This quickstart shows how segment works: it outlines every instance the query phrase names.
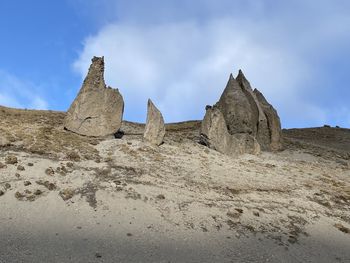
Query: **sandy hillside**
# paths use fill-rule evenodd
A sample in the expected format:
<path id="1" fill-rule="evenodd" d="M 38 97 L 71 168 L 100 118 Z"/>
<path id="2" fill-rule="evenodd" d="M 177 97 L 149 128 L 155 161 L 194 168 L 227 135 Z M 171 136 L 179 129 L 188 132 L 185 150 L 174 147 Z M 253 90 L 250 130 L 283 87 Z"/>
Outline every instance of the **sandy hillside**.
<path id="1" fill-rule="evenodd" d="M 277 153 L 263 153 L 259 156 L 245 155 L 235 159 L 221 154 L 198 143 L 200 122 L 196 121 L 167 125 L 167 134 L 163 145 L 155 147 L 142 142 L 143 124 L 124 122 L 122 128 L 124 135 L 120 140 L 113 137 L 101 138 L 88 138 L 64 130 L 62 124 L 65 113 L 60 112 L 17 110 L 0 107 L 0 223 L 0 262 L 328 262 L 350 262 L 350 130 L 338 128 L 317 128 L 284 130 L 284 150 Z"/>

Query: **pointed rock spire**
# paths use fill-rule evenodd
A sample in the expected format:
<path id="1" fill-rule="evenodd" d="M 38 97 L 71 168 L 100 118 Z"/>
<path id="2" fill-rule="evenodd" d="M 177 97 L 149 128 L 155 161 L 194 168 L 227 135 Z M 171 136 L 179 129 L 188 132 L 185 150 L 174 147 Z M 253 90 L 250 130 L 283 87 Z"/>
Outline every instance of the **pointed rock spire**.
<path id="1" fill-rule="evenodd" d="M 118 89 L 107 88 L 104 79 L 104 57 L 93 57 L 88 73 L 76 98 L 71 105 L 64 121 L 64 126 L 66 129 L 82 135 L 91 136 L 104 136 L 113 134 L 120 130 L 124 108 L 124 103 L 122 95 L 119 93 Z"/>
<path id="2" fill-rule="evenodd" d="M 224 116 L 230 134 L 239 133 L 244 133 L 253 134 L 256 128 L 251 125 L 254 121 L 255 116 L 254 116 L 251 103 L 247 97 L 246 93 L 237 80 L 233 78 L 231 73 L 229 80 L 225 89 L 221 96 L 219 101 L 216 105 L 220 110 Z"/>
<path id="3" fill-rule="evenodd" d="M 212 107 L 206 107 L 206 114 L 202 123 L 201 132 L 201 142 L 211 148 L 230 155 L 238 153 L 258 153 L 257 143 L 262 150 L 277 150 L 281 149 L 281 130 L 279 118 L 274 108 L 269 104 L 261 93 L 253 89 L 241 70 L 240 69 L 236 79 L 231 74 L 225 89 L 218 102 Z"/>
<path id="4" fill-rule="evenodd" d="M 270 150 L 270 134 L 268 126 L 268 122 L 264 112 L 259 102 L 259 101 L 254 93 L 250 83 L 245 76 L 241 69 L 239 72 L 236 79 L 244 91 L 251 105 L 253 119 L 252 120 L 251 127 L 253 131 L 253 134 L 257 139 L 261 146 L 262 150 Z"/>
<path id="5" fill-rule="evenodd" d="M 161 113 L 156 107 L 150 99 L 148 101 L 148 105 L 147 116 L 146 125 L 144 135 L 144 140 L 150 143 L 158 146 L 162 144 L 164 139 L 165 133 L 165 126 L 163 117 Z"/>

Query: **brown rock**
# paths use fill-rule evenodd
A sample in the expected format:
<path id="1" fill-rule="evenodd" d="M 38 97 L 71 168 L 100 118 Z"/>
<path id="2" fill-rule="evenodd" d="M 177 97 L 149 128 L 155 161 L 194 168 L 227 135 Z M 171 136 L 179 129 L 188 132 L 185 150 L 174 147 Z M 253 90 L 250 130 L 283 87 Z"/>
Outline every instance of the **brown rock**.
<path id="1" fill-rule="evenodd" d="M 161 113 L 155 106 L 151 100 L 149 98 L 148 103 L 147 119 L 146 124 L 145 131 L 143 136 L 145 141 L 155 145 L 159 145 L 162 144 L 165 134 L 165 126 L 163 117 Z"/>
<path id="2" fill-rule="evenodd" d="M 55 173 L 54 169 L 51 167 L 50 167 L 46 169 L 45 172 L 46 175 L 53 176 Z"/>
<path id="3" fill-rule="evenodd" d="M 68 110 L 64 123 L 66 129 L 83 135 L 92 136 L 104 136 L 113 134 L 120 130 L 124 108 L 124 102 L 122 97 L 118 90 L 106 86 L 104 79 L 104 58 L 94 57 L 87 76 L 84 81 L 83 85 L 78 95 Z"/>
<path id="4" fill-rule="evenodd" d="M 18 165 L 17 168 L 18 171 L 24 171 L 25 169 L 25 167 L 21 165 Z"/>
<path id="5" fill-rule="evenodd" d="M 7 155 L 9 156 L 6 156 L 5 160 L 6 164 L 17 164 L 18 162 L 18 160 L 16 156 L 12 155 Z"/>
<path id="6" fill-rule="evenodd" d="M 207 107 L 206 114 L 202 122 L 201 127 L 201 143 L 208 146 L 210 148 L 231 156 L 236 156 L 240 154 L 248 153 L 253 154 L 257 154 L 261 151 L 256 139 L 248 134 L 237 134 L 231 135 L 228 131 L 226 123 L 223 115 L 217 106 L 212 107 Z"/>
<path id="7" fill-rule="evenodd" d="M 32 184 L 31 183 L 30 181 L 24 181 L 24 186 L 28 186 Z"/>
<path id="8" fill-rule="evenodd" d="M 280 119 L 277 112 L 273 107 L 265 98 L 261 92 L 256 89 L 255 88 L 254 93 L 259 101 L 261 106 L 262 107 L 267 118 L 269 130 L 270 147 L 270 150 L 275 151 L 282 149 L 282 133 Z"/>

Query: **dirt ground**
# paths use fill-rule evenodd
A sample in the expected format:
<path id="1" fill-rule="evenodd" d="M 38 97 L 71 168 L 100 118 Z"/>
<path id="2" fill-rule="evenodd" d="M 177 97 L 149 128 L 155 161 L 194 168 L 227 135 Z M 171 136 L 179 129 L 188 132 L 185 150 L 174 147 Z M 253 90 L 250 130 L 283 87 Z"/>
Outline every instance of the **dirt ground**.
<path id="1" fill-rule="evenodd" d="M 350 130 L 330 127 L 283 130 L 284 150 L 277 153 L 263 153 L 257 156 L 245 155 L 235 158 L 225 156 L 198 143 L 200 122 L 194 121 L 166 125 L 167 133 L 164 144 L 157 148 L 142 141 L 143 125 L 124 121 L 122 128 L 124 137 L 88 138 L 63 130 L 64 112 L 18 110 L 0 107 L 0 262 L 350 262 Z"/>

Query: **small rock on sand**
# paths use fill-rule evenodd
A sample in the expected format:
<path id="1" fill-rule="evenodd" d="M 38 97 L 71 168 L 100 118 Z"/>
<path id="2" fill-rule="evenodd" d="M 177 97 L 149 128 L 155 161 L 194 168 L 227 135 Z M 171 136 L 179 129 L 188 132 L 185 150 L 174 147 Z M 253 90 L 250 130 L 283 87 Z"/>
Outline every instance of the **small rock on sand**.
<path id="1" fill-rule="evenodd" d="M 31 183 L 30 181 L 24 181 L 24 186 L 28 186 L 32 184 Z"/>
<path id="2" fill-rule="evenodd" d="M 5 159 L 6 164 L 14 164 L 18 163 L 18 160 L 16 156 L 12 155 L 8 155 Z"/>
<path id="3" fill-rule="evenodd" d="M 51 167 L 50 167 L 46 169 L 45 172 L 47 175 L 52 176 L 53 176 L 55 172 L 53 168 Z"/>
<path id="4" fill-rule="evenodd" d="M 74 196 L 75 192 L 73 189 L 66 188 L 68 189 L 64 189 L 59 192 L 59 194 L 62 198 L 65 201 L 70 199 Z"/>
<path id="5" fill-rule="evenodd" d="M 22 171 L 26 170 L 25 169 L 24 166 L 20 165 L 18 165 L 17 168 L 17 170 Z"/>

